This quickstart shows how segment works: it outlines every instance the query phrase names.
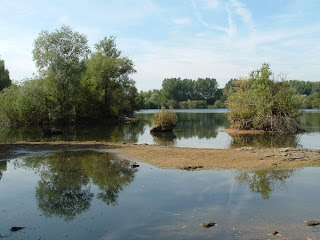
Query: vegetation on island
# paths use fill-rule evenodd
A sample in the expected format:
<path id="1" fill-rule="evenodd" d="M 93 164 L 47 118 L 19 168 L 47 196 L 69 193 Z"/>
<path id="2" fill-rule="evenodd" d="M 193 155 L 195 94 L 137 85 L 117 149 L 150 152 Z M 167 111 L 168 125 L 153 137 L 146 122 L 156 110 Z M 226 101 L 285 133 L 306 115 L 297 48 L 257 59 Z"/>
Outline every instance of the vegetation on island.
<path id="1" fill-rule="evenodd" d="M 53 123 L 72 124 L 76 123 L 103 122 L 117 120 L 120 116 L 130 114 L 137 108 L 137 101 L 138 93 L 133 80 L 128 76 L 135 72 L 133 61 L 123 55 L 117 48 L 114 37 L 105 38 L 95 45 L 94 52 L 89 49 L 87 37 L 82 34 L 72 31 L 71 27 L 63 26 L 52 32 L 42 31 L 34 42 L 33 59 L 39 71 L 39 76 L 26 80 L 19 84 L 6 85 L 0 94 L 0 119 L 2 123 L 19 125 Z"/>
<path id="2" fill-rule="evenodd" d="M 300 98 L 296 93 L 296 90 L 290 86 L 288 82 L 284 81 L 275 81 L 273 74 L 268 64 L 264 63 L 260 69 L 251 72 L 248 78 L 243 78 L 235 82 L 234 92 L 231 93 L 227 101 L 227 105 L 230 110 L 228 116 L 233 128 L 248 130 L 252 129 L 259 130 L 280 132 L 291 133 L 295 133 L 301 131 L 296 119 L 299 114 Z"/>
<path id="3" fill-rule="evenodd" d="M 25 79 L 19 83 L 12 83 L 5 65 L 4 60 L 0 59 L 0 120 L 1 124 L 24 125 L 65 124 L 114 122 L 126 115 L 131 115 L 135 110 L 152 108 L 157 109 L 162 106 L 185 109 L 224 108 L 238 109 L 236 114 L 230 115 L 230 119 L 235 127 L 247 129 L 253 128 L 280 131 L 293 131 L 298 129 L 294 120 L 298 113 L 297 108 L 320 108 L 320 82 L 314 82 L 295 80 L 275 81 L 267 63 L 259 70 L 253 71 L 248 78 L 231 79 L 223 88 L 219 88 L 216 78 L 183 79 L 179 78 L 167 78 L 163 80 L 161 89 L 155 89 L 138 93 L 134 81 L 129 77 L 136 71 L 132 60 L 122 54 L 116 45 L 115 36 L 106 37 L 96 44 L 93 51 L 89 48 L 87 37 L 80 33 L 73 31 L 69 26 L 64 26 L 52 32 L 42 31 L 34 42 L 33 57 L 39 74 L 30 79 Z M 249 108 L 241 108 L 243 103 Z"/>
<path id="4" fill-rule="evenodd" d="M 227 108 L 227 100 L 231 94 L 235 91 L 236 86 L 241 79 L 231 78 L 223 88 L 219 88 L 217 81 L 212 78 L 199 78 L 198 80 L 175 78 L 163 79 L 161 90 L 155 89 L 147 91 L 141 91 L 139 94 L 139 108 L 144 109 L 149 109 L 151 108 L 156 109 L 163 104 L 167 106 L 171 106 L 177 109 L 195 109 L 218 108 Z M 320 108 L 320 82 L 314 82 L 298 80 L 282 80 L 283 84 L 288 84 L 291 88 L 295 89 L 295 94 L 300 96 L 299 107 L 301 109 L 305 109 Z"/>
<path id="5" fill-rule="evenodd" d="M 162 108 L 158 110 L 160 111 L 156 113 L 154 113 L 154 125 L 159 126 L 165 127 L 170 126 L 175 126 L 178 119 L 177 115 L 172 107 L 171 107 L 168 109 L 167 110 L 163 104 L 161 107 Z"/>

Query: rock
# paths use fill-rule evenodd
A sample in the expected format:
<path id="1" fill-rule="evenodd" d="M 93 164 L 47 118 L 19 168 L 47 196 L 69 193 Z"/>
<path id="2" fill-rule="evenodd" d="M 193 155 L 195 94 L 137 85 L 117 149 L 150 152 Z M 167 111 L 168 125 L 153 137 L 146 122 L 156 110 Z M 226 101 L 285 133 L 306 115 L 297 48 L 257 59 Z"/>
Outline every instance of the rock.
<path id="1" fill-rule="evenodd" d="M 133 117 L 125 116 L 125 117 L 121 119 L 121 122 L 126 123 L 136 123 L 139 121 L 137 120 Z"/>
<path id="2" fill-rule="evenodd" d="M 269 155 L 264 155 L 265 158 L 276 156 L 273 154 Z"/>
<path id="3" fill-rule="evenodd" d="M 202 223 L 202 226 L 205 228 L 209 228 L 216 225 L 216 223 L 215 222 L 211 222 L 210 221 Z"/>
<path id="4" fill-rule="evenodd" d="M 276 235 L 280 232 L 277 231 L 275 231 L 270 234 L 274 236 Z"/>
<path id="5" fill-rule="evenodd" d="M 131 166 L 132 168 L 136 168 L 139 167 L 139 164 L 132 164 Z"/>
<path id="6" fill-rule="evenodd" d="M 157 132 L 172 132 L 174 128 L 177 125 L 173 125 L 169 126 L 152 126 L 150 130 L 150 133 Z"/>
<path id="7" fill-rule="evenodd" d="M 11 231 L 18 231 L 25 228 L 26 227 L 17 227 L 15 226 L 11 228 Z"/>
<path id="8" fill-rule="evenodd" d="M 182 167 L 181 169 L 190 171 L 191 170 L 195 170 L 199 168 L 203 168 L 203 166 L 184 166 L 186 167 Z"/>
<path id="9" fill-rule="evenodd" d="M 308 226 L 313 226 L 320 225 L 320 221 L 312 220 L 311 221 L 307 221 L 306 224 Z"/>

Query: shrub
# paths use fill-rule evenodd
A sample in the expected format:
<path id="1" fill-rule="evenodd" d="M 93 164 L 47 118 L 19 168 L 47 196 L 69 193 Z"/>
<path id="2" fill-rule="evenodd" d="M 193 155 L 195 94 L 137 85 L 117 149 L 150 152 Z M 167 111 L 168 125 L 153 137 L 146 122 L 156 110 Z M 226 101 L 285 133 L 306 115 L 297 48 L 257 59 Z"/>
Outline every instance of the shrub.
<path id="1" fill-rule="evenodd" d="M 178 119 L 177 115 L 172 107 L 171 107 L 168 109 L 167 110 L 163 104 L 161 107 L 161 111 L 159 108 L 159 112 L 155 113 L 154 114 L 154 125 L 157 126 L 165 127 L 168 126 L 175 126 L 176 123 Z"/>
<path id="2" fill-rule="evenodd" d="M 301 129 L 298 125 L 296 119 L 299 114 L 298 108 L 301 101 L 293 88 L 290 87 L 287 81 L 277 82 L 272 78 L 273 75 L 268 64 L 263 64 L 260 69 L 250 73 L 250 77 L 245 79 L 241 79 L 236 82 L 235 92 L 231 94 L 227 101 L 227 105 L 230 110 L 230 112 L 228 116 L 233 128 L 242 129 L 253 129 L 278 132 L 293 133 L 301 131 Z"/>

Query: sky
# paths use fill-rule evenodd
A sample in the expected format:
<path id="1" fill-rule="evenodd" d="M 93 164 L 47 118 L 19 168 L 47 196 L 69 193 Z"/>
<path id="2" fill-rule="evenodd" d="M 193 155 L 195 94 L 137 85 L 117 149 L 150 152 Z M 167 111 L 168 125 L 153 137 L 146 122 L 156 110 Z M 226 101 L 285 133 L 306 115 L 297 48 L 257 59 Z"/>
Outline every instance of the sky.
<path id="1" fill-rule="evenodd" d="M 42 30 L 54 31 L 64 25 L 70 26 L 72 30 L 87 35 L 89 47 L 94 51 L 94 44 L 111 35 L 116 37 L 117 48 L 121 50 L 123 55 L 133 60 L 137 72 L 130 77 L 136 81 L 137 90 L 160 89 L 163 79 L 177 77 L 193 79 L 208 77 L 216 79 L 221 89 L 232 78 L 247 76 L 250 71 L 260 68 L 263 62 L 269 63 L 276 77 L 282 76 L 288 80 L 295 79 L 307 81 L 320 81 L 320 1 L 316 0 L 174 0 L 41 0 L 0 0 L 0 55 L 10 73 L 11 79 L 18 82 L 31 77 L 38 72 L 32 58 L 32 53 L 34 41 Z"/>

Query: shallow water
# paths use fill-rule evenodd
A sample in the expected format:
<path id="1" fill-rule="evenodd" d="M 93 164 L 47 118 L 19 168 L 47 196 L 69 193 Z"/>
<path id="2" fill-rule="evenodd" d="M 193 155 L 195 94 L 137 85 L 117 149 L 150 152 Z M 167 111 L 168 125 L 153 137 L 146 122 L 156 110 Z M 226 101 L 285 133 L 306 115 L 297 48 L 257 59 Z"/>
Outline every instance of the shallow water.
<path id="1" fill-rule="evenodd" d="M 320 168 L 288 169 L 274 169 L 254 171 L 209 170 L 193 171 L 160 169 L 143 163 L 137 168 L 132 168 L 130 163 L 108 153 L 88 151 L 72 152 L 59 152 L 37 156 L 18 158 L 5 162 L 0 162 L 0 235 L 8 239 L 218 239 L 269 239 L 268 234 L 277 231 L 282 235 L 275 239 L 319 239 L 320 227 L 307 227 L 304 221 L 315 219 L 319 220 L 320 210 L 317 206 L 320 200 Z M 206 221 L 215 221 L 217 225 L 207 230 L 200 225 Z M 10 232 L 12 226 L 27 227 L 17 232 Z"/>
<path id="2" fill-rule="evenodd" d="M 159 134 L 150 135 L 150 130 L 153 120 L 153 113 L 159 110 L 146 110 L 138 112 L 134 115 L 140 122 L 133 124 L 103 125 L 61 127 L 64 134 L 48 137 L 43 136 L 42 128 L 36 127 L 8 128 L 0 128 L 0 142 L 11 141 L 56 141 L 60 140 L 69 141 L 100 141 L 125 142 L 142 144 L 143 143 L 165 145 L 180 147 L 213 148 L 235 148 L 247 146 L 258 147 L 292 147 L 316 149 L 320 149 L 319 138 L 320 140 L 320 110 L 304 110 L 298 120 L 302 128 L 309 131 L 303 134 L 291 135 L 268 134 L 260 135 L 245 135 L 234 137 L 220 130 L 230 127 L 227 117 L 227 110 L 223 109 L 200 109 L 198 110 L 177 110 L 178 117 L 179 119 L 173 133 Z"/>

